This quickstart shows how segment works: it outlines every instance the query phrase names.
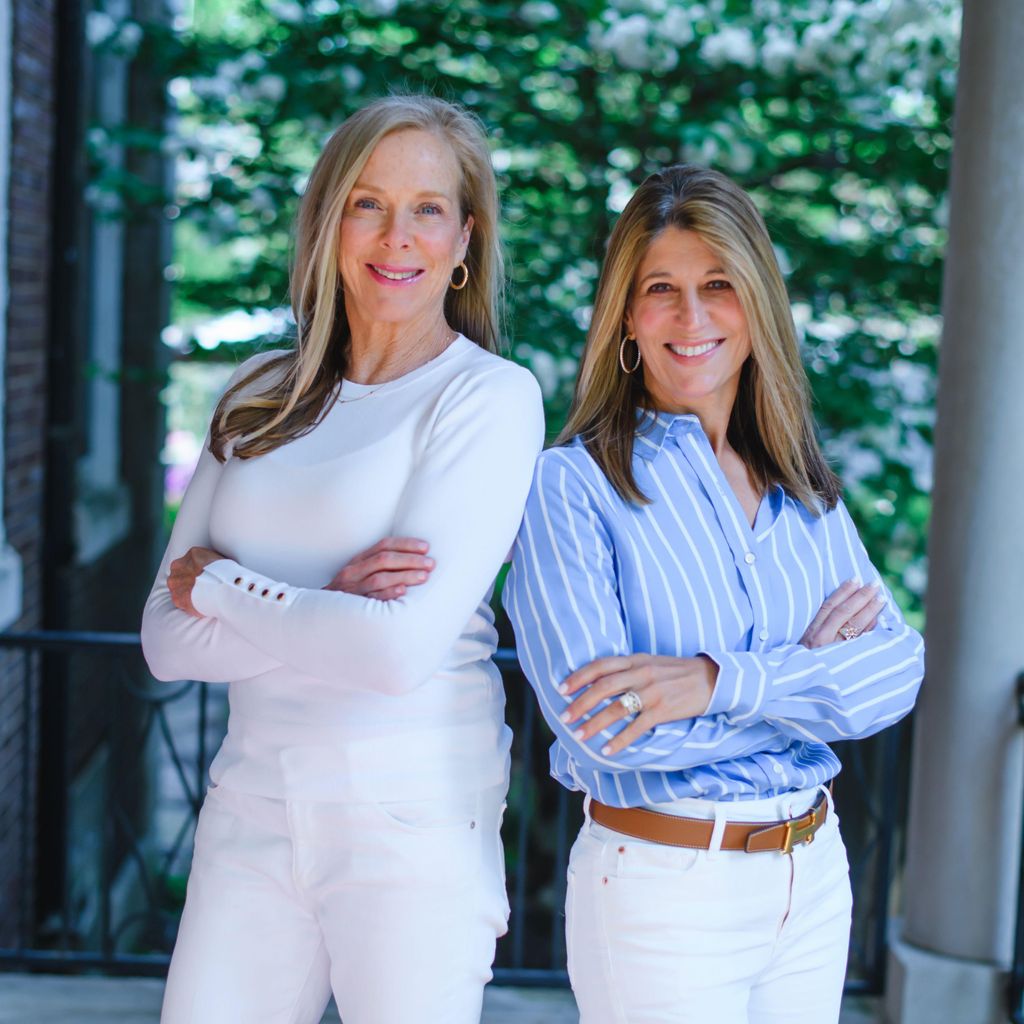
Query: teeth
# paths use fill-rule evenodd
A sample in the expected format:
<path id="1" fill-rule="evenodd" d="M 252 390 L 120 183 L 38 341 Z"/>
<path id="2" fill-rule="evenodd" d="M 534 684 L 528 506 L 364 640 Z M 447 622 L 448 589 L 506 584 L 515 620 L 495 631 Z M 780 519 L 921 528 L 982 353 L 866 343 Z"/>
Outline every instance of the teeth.
<path id="1" fill-rule="evenodd" d="M 714 349 L 719 344 L 718 340 L 709 342 L 694 346 L 687 346 L 669 345 L 670 349 L 676 354 L 681 356 L 694 357 L 699 356 Z"/>
<path id="2" fill-rule="evenodd" d="M 418 275 L 420 271 L 416 270 L 403 272 L 395 272 L 372 264 L 374 271 L 388 279 L 398 281 L 409 280 Z"/>

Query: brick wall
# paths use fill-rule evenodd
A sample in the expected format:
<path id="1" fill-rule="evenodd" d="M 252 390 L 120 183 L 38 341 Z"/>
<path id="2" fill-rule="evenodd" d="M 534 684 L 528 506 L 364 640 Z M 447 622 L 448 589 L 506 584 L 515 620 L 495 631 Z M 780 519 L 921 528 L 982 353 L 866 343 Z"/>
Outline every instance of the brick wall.
<path id="1" fill-rule="evenodd" d="M 9 286 L 6 337 L 4 453 L 4 511 L 7 539 L 21 557 L 23 571 L 23 613 L 10 630 L 36 629 L 42 622 L 42 561 L 50 256 L 50 187 L 54 126 L 55 0 L 14 0 L 12 15 L 11 141 L 9 187 L 8 251 Z M 28 675 L 27 659 L 19 654 L 0 655 L 0 946 L 12 943 L 17 921 L 12 909 L 32 891 L 31 868 L 25 878 L 21 869 L 23 843 L 27 845 L 31 866 L 34 817 L 22 815 L 22 797 L 27 784 L 29 806 L 34 807 L 34 749 L 38 694 L 37 680 Z M 26 759 L 32 768 L 26 779 L 23 769 Z"/>

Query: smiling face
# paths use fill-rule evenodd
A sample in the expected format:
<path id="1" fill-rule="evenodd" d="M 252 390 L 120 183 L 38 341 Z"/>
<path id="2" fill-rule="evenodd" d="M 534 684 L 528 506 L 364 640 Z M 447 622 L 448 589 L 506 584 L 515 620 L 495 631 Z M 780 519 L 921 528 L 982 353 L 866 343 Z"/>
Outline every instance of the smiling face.
<path id="1" fill-rule="evenodd" d="M 708 419 L 727 422 L 738 390 L 741 368 L 751 353 L 751 343 L 745 314 L 720 260 L 697 233 L 669 226 L 652 240 L 635 275 L 626 317 L 627 330 L 636 337 L 643 363 L 644 384 L 657 408 L 674 413 L 696 413 L 707 425 Z"/>
<path id="2" fill-rule="evenodd" d="M 430 327 L 443 314 L 444 300 L 455 267 L 464 259 L 473 223 L 472 217 L 462 218 L 459 200 L 462 173 L 450 148 L 437 136 L 421 129 L 395 131 L 378 142 L 347 199 L 341 223 L 338 255 L 348 321 L 354 330 L 373 323 Z"/>

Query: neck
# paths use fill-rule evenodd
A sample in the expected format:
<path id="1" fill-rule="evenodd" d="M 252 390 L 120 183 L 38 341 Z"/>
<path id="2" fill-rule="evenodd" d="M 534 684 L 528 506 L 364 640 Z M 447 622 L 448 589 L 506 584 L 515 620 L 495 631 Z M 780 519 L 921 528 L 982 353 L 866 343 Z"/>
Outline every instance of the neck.
<path id="1" fill-rule="evenodd" d="M 661 411 L 676 415 L 695 415 L 699 419 L 703 431 L 716 457 L 720 457 L 724 453 L 732 450 L 728 440 L 728 428 L 732 411 L 732 402 L 725 404 L 718 402 L 706 403 L 696 402 L 683 404 L 658 402 L 655 406 Z"/>
<path id="2" fill-rule="evenodd" d="M 355 383 L 366 384 L 385 383 L 407 374 L 443 352 L 456 335 L 447 323 L 442 310 L 435 314 L 400 323 L 380 323 L 349 315 L 351 338 L 346 376 Z"/>

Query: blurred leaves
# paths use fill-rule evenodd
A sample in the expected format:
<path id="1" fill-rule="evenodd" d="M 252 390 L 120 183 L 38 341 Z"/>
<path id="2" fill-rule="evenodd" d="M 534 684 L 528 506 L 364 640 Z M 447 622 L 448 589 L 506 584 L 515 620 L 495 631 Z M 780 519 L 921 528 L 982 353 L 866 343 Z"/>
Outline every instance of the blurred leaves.
<path id="1" fill-rule="evenodd" d="M 510 260 L 511 355 L 533 368 L 544 389 L 552 433 L 563 419 L 590 310 L 604 239 L 635 186 L 655 167 L 681 160 L 699 161 L 729 173 L 752 192 L 774 235 L 804 339 L 824 442 L 848 486 L 850 502 L 872 552 L 906 605 L 919 612 L 923 586 L 940 282 L 960 6 L 951 0 L 716 0 L 684 5 L 661 0 L 588 0 L 460 3 L 383 0 L 353 4 L 329 0 L 202 0 L 190 21 L 136 32 L 114 24 L 95 25 L 95 45 L 127 48 L 164 69 L 176 114 L 167 138 L 96 138 L 94 190 L 165 204 L 176 223 L 176 322 L 187 335 L 189 323 L 233 311 L 286 306 L 290 226 L 306 175 L 330 130 L 368 99 L 392 91 L 423 90 L 467 104 L 487 125 L 502 190 Z M 102 149 L 113 144 L 158 146 L 177 162 L 176 194 L 159 198 L 133 195 L 131 182 L 104 179 Z"/>

